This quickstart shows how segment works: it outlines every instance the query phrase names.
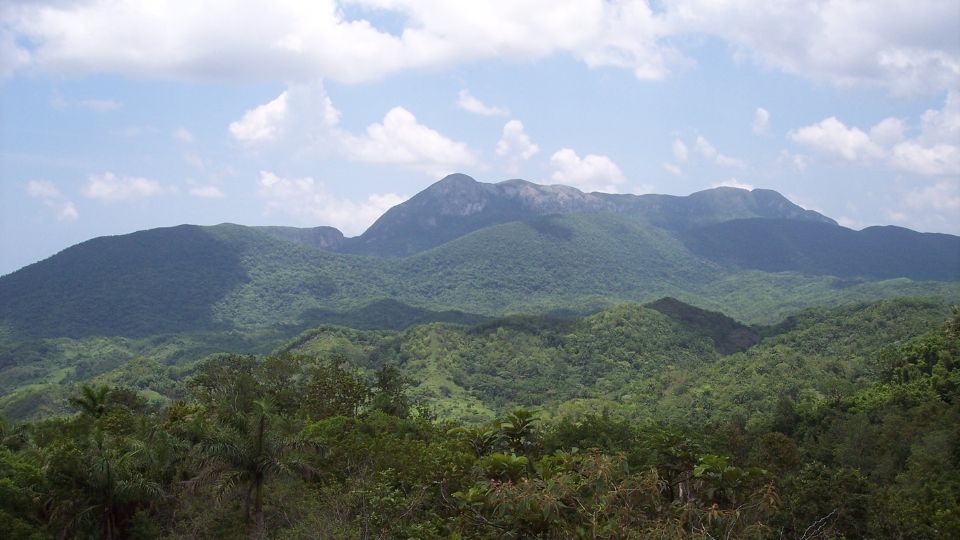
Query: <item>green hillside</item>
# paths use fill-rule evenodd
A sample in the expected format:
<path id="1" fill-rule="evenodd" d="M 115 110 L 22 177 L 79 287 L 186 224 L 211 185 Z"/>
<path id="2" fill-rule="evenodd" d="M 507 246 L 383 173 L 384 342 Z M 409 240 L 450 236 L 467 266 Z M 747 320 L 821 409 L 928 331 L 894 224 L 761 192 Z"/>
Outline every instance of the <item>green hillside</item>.
<path id="1" fill-rule="evenodd" d="M 898 227 L 871 227 L 858 231 L 822 223 L 776 219 L 738 219 L 686 231 L 683 237 L 686 245 L 691 251 L 724 265 L 774 272 L 793 271 L 809 274 L 882 279 L 905 277 L 918 280 L 960 281 L 960 237 L 945 234 L 921 233 Z"/>
<path id="2" fill-rule="evenodd" d="M 802 312 L 776 326 L 760 329 L 767 337 L 746 351 L 727 355 L 721 351 L 728 343 L 715 341 L 717 327 L 736 322 L 714 313 L 712 324 L 665 315 L 655 308 L 690 313 L 703 311 L 673 300 L 657 302 L 650 308 L 626 304 L 583 318 L 513 317 L 471 327 L 443 324 L 416 326 L 396 335 L 339 329 L 312 331 L 284 347 L 284 351 L 307 353 L 341 353 L 356 365 L 372 370 L 386 363 L 397 365 L 416 381 L 416 394 L 428 400 L 440 416 L 478 422 L 520 407 L 539 407 L 560 415 L 608 409 L 630 417 L 665 417 L 686 421 L 714 421 L 735 413 L 769 419 L 779 399 L 827 394 L 836 385 L 854 391 L 874 374 L 876 360 L 884 346 L 921 334 L 943 321 L 951 311 L 943 301 L 898 299 L 838 308 L 816 308 Z M 749 407 L 734 411 L 724 406 L 739 395 L 749 395 Z"/>
<path id="3" fill-rule="evenodd" d="M 629 216 L 607 213 L 573 213 L 538 217 L 484 228 L 408 258 L 390 259 L 331 252 L 281 238 L 258 229 L 234 225 L 158 229 L 85 242 L 0 279 L 0 320 L 7 331 L 23 337 L 148 336 L 181 332 L 284 329 L 288 336 L 313 324 L 332 322 L 358 327 L 396 328 L 428 320 L 470 321 L 473 315 L 496 316 L 511 313 L 590 312 L 624 302 L 646 302 L 669 295 L 753 323 L 771 323 L 803 307 L 846 303 L 903 295 L 933 295 L 960 300 L 960 281 L 871 280 L 830 275 L 829 260 L 818 270 L 808 268 L 821 263 L 799 247 L 793 251 L 799 271 L 754 271 L 740 259 L 770 253 L 761 249 L 731 247 L 732 261 L 700 246 L 691 251 L 678 234 Z M 909 272 L 918 277 L 950 277 L 952 236 L 937 235 L 931 248 L 914 247 L 904 250 L 917 256 L 887 265 L 881 276 Z M 878 264 L 897 256 L 876 248 L 857 259 L 856 252 L 846 258 L 854 265 Z M 393 313 L 400 304 L 423 313 Z M 387 300 L 398 302 L 371 309 L 366 306 Z M 438 312 L 466 312 L 440 317 Z"/>
<path id="4" fill-rule="evenodd" d="M 585 317 L 512 316 L 472 326 L 432 322 L 401 331 L 359 330 L 327 325 L 304 332 L 267 356 L 205 355 L 210 348 L 238 349 L 258 341 L 249 335 L 169 336 L 163 339 L 97 338 L 46 340 L 45 359 L 62 358 L 59 380 L 46 383 L 60 391 L 44 410 L 32 410 L 21 389 L 0 399 L 7 418 L 47 412 L 47 418 L 17 425 L 0 422 L 0 524 L 12 538 L 95 537 L 107 522 L 119 537 L 247 537 L 257 526 L 241 502 L 245 491 L 261 490 L 254 504 L 262 527 L 279 538 L 300 538 L 321 531 L 352 538 L 372 529 L 411 538 L 578 537 L 591 522 L 614 538 L 640 533 L 645 537 L 805 538 L 814 525 L 822 538 L 943 538 L 959 532 L 960 475 L 956 463 L 960 345 L 960 312 L 938 299 L 900 299 L 800 312 L 776 325 L 757 329 L 762 341 L 742 352 L 721 355 L 714 339 L 725 328 L 745 329 L 722 315 L 664 298 L 648 307 L 627 304 Z"/>

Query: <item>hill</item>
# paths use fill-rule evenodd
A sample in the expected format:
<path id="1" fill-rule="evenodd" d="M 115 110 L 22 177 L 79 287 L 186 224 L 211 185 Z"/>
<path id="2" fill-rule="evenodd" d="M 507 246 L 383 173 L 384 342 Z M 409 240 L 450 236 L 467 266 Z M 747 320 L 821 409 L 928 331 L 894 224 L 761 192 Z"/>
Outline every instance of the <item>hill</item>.
<path id="1" fill-rule="evenodd" d="M 869 227 L 860 231 L 818 222 L 755 218 L 733 220 L 687 230 L 683 236 L 686 246 L 693 252 L 721 264 L 772 272 L 793 271 L 811 274 L 882 279 L 905 277 L 918 280 L 960 281 L 960 237 L 945 234 L 921 233 L 898 227 Z"/>
<path id="2" fill-rule="evenodd" d="M 776 192 L 768 190 L 745 190 L 723 187 L 695 193 L 687 197 L 663 195 L 644 195 L 588 193 L 563 185 L 540 185 L 521 180 L 510 180 L 494 184 L 479 182 L 464 174 L 453 174 L 444 178 L 413 197 L 389 210 L 359 237 L 347 239 L 338 249 L 346 252 L 385 256 L 406 256 L 435 247 L 469 233 L 489 226 L 551 214 L 582 213 L 612 213 L 641 218 L 655 226 L 670 229 L 684 229 L 692 226 L 750 217 L 784 218 L 834 224 L 833 220 L 795 205 Z"/>
<path id="3" fill-rule="evenodd" d="M 589 313 L 624 302 L 648 302 L 667 295 L 726 313 L 749 323 L 771 323 L 806 306 L 838 304 L 904 295 L 931 295 L 960 300 L 960 237 L 924 234 L 898 228 L 873 228 L 855 233 L 822 216 L 803 210 L 776 193 L 760 190 L 716 189 L 684 197 L 587 194 L 561 186 L 540 186 L 519 180 L 485 185 L 462 175 L 447 178 L 405 203 L 390 210 L 365 235 L 373 244 L 417 252 L 404 257 L 384 257 L 332 251 L 362 240 L 346 239 L 333 228 L 247 227 L 229 224 L 207 227 L 187 225 L 90 240 L 0 279 L 0 335 L 9 333 L 10 339 L 105 336 L 144 337 L 183 332 L 277 332 L 289 336 L 312 325 L 330 321 L 355 327 L 399 329 L 416 322 L 443 320 L 467 322 L 513 313 Z"/>

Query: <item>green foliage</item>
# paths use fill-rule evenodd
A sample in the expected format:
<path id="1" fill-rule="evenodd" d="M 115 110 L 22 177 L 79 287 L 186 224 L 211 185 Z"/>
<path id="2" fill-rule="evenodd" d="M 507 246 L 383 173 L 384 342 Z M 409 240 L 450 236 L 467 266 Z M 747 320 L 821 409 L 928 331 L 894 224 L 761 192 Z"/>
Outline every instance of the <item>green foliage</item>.
<path id="1" fill-rule="evenodd" d="M 28 538 L 75 537 L 130 538 L 307 537 L 320 531 L 335 537 L 440 538 L 944 538 L 960 533 L 960 402 L 957 398 L 960 313 L 939 302 L 907 299 L 840 308 L 808 310 L 775 327 L 761 329 L 764 340 L 744 352 L 721 356 L 703 331 L 651 309 L 625 305 L 588 317 L 564 319 L 513 317 L 470 328 L 443 323 L 417 327 L 398 333 L 326 328 L 302 336 L 271 356 L 217 354 L 180 372 L 179 399 L 157 406 L 132 389 L 114 385 L 80 385 L 72 395 L 76 413 L 25 424 L 0 424 L 0 525 L 7 536 Z M 503 392 L 536 392 L 546 380 L 558 393 L 534 399 L 537 409 L 511 407 L 480 423 L 438 421 L 416 406 L 426 390 L 461 379 L 474 384 L 496 374 L 485 362 L 513 372 L 496 380 L 505 390 L 453 388 L 495 406 Z M 599 411 L 576 415 L 563 396 L 590 394 Z M 583 374 L 579 379 L 558 378 L 556 373 Z"/>

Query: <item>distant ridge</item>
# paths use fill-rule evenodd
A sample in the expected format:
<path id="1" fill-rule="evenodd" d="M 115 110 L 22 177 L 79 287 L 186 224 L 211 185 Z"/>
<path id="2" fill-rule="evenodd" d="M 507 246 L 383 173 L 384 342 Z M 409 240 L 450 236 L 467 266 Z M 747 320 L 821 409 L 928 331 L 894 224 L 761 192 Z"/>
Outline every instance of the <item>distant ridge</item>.
<path id="1" fill-rule="evenodd" d="M 484 185 L 464 175 L 453 175 L 390 210 L 360 238 L 346 238 L 335 228 L 250 227 L 228 224 L 206 227 L 186 225 L 89 240 L 0 279 L 0 336 L 68 337 L 107 336 L 142 337 L 170 333 L 292 328 L 323 322 L 370 328 L 397 328 L 423 321 L 469 322 L 484 317 L 572 310 L 581 313 L 625 302 L 648 302 L 666 296 L 691 300 L 751 323 L 773 323 L 779 315 L 810 305 L 870 300 L 897 295 L 931 295 L 953 301 L 960 300 L 960 236 L 924 234 L 896 227 L 877 227 L 853 232 L 768 190 L 713 189 L 686 196 L 587 194 L 566 186 L 542 186 L 519 180 Z"/>
<path id="2" fill-rule="evenodd" d="M 641 218 L 658 227 L 677 230 L 734 219 L 761 217 L 812 221 L 836 225 L 835 221 L 820 214 L 797 206 L 775 191 L 758 189 L 751 191 L 726 187 L 710 189 L 687 196 L 585 193 L 575 188 L 559 185 L 541 185 L 518 179 L 493 184 L 479 182 L 464 174 L 452 174 L 435 183 L 408 200 L 390 209 L 359 237 L 346 239 L 339 251 L 384 256 L 406 256 L 437 246 L 468 233 L 488 226 L 550 214 L 606 212 Z"/>

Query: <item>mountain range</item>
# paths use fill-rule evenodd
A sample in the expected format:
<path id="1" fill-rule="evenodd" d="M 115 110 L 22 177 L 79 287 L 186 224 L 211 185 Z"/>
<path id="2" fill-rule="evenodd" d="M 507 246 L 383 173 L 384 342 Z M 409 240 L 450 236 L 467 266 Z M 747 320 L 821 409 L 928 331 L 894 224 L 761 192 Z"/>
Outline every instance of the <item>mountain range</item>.
<path id="1" fill-rule="evenodd" d="M 321 322 L 341 322 L 357 327 L 395 327 L 431 320 L 475 321 L 511 313 L 589 313 L 621 302 L 647 302 L 668 295 L 753 323 L 769 323 L 806 305 L 843 303 L 908 294 L 960 299 L 960 237 L 884 226 L 853 231 L 816 212 L 799 207 L 775 191 L 716 188 L 685 196 L 585 193 L 567 186 L 544 186 L 516 179 L 489 185 L 457 173 L 443 179 L 389 210 L 359 237 L 348 238 L 335 228 L 251 227 L 229 224 L 206 227 L 186 225 L 93 239 L 0 278 L 0 335 L 44 337 L 125 336 L 136 337 L 179 332 L 282 328 L 291 333 Z"/>

